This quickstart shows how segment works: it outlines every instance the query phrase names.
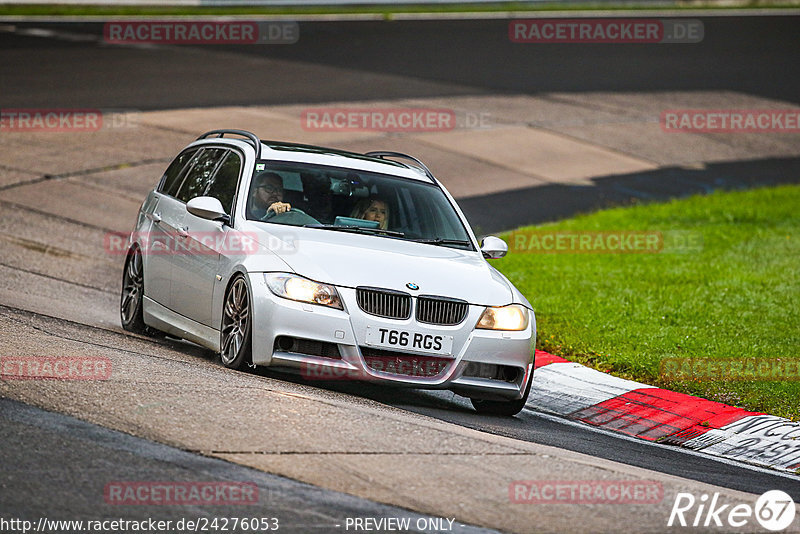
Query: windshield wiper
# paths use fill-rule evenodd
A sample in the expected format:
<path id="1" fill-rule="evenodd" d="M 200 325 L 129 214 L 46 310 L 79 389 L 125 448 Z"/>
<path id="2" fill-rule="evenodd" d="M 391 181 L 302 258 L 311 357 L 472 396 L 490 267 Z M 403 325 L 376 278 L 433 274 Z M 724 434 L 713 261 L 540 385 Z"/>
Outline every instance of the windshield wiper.
<path id="1" fill-rule="evenodd" d="M 405 233 L 377 228 L 364 227 L 353 225 L 345 225 L 323 224 L 319 224 L 306 224 L 304 227 L 324 229 L 338 231 L 344 231 L 374 235 L 374 234 L 385 235 L 393 237 L 403 237 Z"/>
<path id="2" fill-rule="evenodd" d="M 457 245 L 470 246 L 471 242 L 464 240 L 436 238 L 425 238 L 413 239 L 413 241 L 421 243 L 437 245 Z"/>

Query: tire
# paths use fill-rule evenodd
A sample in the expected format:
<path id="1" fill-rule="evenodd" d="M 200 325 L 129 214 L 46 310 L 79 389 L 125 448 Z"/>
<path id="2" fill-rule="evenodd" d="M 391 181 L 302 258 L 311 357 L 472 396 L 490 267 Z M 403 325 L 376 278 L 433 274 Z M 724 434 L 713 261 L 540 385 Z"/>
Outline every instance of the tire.
<path id="1" fill-rule="evenodd" d="M 133 247 L 127 255 L 123 274 L 122 288 L 120 300 L 120 318 L 123 329 L 136 334 L 150 335 L 151 331 L 143 321 L 143 298 L 144 294 L 142 253 L 138 247 Z"/>
<path id="2" fill-rule="evenodd" d="M 533 367 L 531 367 L 530 376 L 523 396 L 521 399 L 510 401 L 494 401 L 471 398 L 470 400 L 474 408 L 479 414 L 486 415 L 511 416 L 517 415 L 524 407 L 527 401 L 530 391 L 533 379 Z"/>
<path id="3" fill-rule="evenodd" d="M 223 305 L 222 322 L 220 333 L 220 358 L 224 366 L 232 369 L 245 370 L 252 362 L 251 348 L 252 340 L 252 302 L 247 284 L 243 276 L 237 276 L 230 285 L 226 293 Z"/>

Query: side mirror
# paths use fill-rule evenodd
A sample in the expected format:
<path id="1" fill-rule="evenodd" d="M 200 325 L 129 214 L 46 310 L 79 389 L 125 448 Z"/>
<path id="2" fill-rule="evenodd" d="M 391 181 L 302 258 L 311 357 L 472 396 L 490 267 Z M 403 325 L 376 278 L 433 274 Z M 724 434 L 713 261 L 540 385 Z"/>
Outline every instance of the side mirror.
<path id="1" fill-rule="evenodd" d="M 481 252 L 485 258 L 494 259 L 498 259 L 504 257 L 508 250 L 507 244 L 500 238 L 493 236 L 486 236 L 481 242 Z"/>
<path id="2" fill-rule="evenodd" d="M 215 198 L 207 196 L 200 196 L 189 200 L 186 206 L 189 213 L 201 218 L 211 220 L 220 220 L 225 223 L 229 222 L 230 218 L 226 213 L 219 200 Z"/>

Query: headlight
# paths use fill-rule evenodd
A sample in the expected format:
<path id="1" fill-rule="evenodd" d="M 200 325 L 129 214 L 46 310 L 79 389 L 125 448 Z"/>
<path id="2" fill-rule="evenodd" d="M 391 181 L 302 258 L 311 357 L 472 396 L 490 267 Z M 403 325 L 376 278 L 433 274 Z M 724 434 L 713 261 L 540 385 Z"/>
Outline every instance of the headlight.
<path id="1" fill-rule="evenodd" d="M 527 328 L 529 323 L 529 310 L 520 304 L 512 304 L 501 307 L 487 307 L 475 327 L 479 329 L 521 331 Z"/>
<path id="2" fill-rule="evenodd" d="M 342 310 L 343 308 L 341 300 L 335 287 L 331 285 L 323 284 L 298 276 L 294 275 L 278 273 L 265 273 L 265 279 L 269 288 L 275 295 L 292 300 L 326 306 Z"/>

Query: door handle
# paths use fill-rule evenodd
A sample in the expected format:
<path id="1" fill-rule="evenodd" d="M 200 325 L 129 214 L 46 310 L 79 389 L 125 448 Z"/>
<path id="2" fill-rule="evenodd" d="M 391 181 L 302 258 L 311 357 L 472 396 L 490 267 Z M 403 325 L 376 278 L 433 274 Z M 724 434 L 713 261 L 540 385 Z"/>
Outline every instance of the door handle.
<path id="1" fill-rule="evenodd" d="M 155 223 L 160 223 L 162 220 L 160 213 L 154 212 L 153 213 L 149 213 L 145 216 L 150 220 Z"/>
<path id="2" fill-rule="evenodd" d="M 188 230 L 188 226 L 182 226 L 184 227 L 179 227 L 176 229 L 179 236 L 184 238 L 189 236 Z"/>

